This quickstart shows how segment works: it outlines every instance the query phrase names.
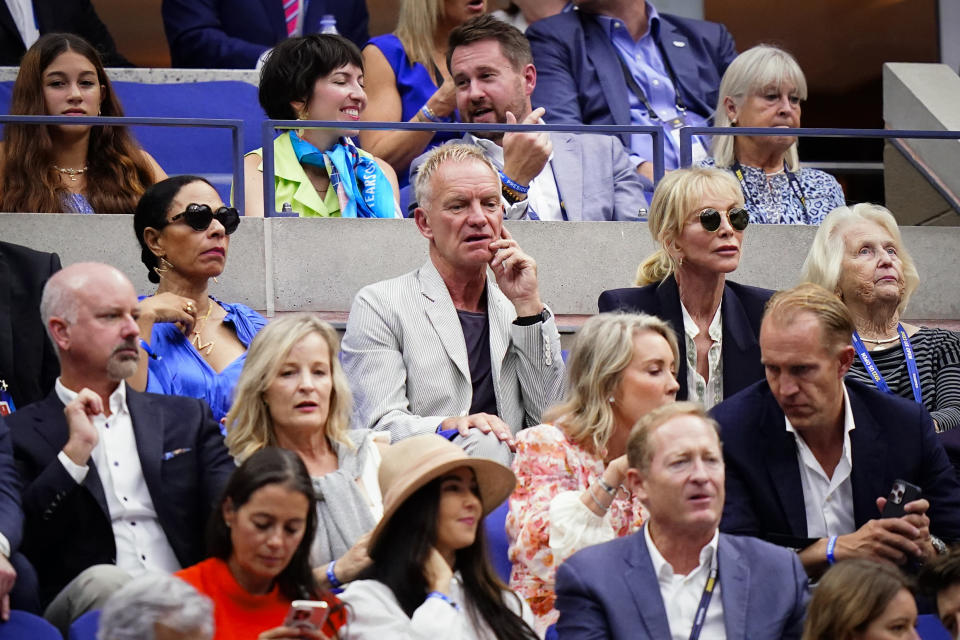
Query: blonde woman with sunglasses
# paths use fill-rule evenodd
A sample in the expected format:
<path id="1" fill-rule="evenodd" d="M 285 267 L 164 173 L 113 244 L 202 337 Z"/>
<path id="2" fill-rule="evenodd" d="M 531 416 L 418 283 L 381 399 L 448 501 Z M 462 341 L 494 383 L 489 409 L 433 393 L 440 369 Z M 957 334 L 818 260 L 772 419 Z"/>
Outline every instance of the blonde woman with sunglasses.
<path id="1" fill-rule="evenodd" d="M 204 179 L 196 176 L 176 176 L 153 185 L 141 197 L 134 216 L 134 229 L 141 246 L 141 260 L 147 268 L 150 281 L 158 284 L 155 294 L 141 298 L 138 322 L 140 330 L 140 358 L 137 373 L 127 381 L 134 389 L 206 399 L 216 420 L 222 420 L 229 410 L 233 389 L 242 370 L 248 346 L 266 321 L 262 316 L 245 305 L 221 302 L 208 294 L 208 281 L 223 274 L 231 235 L 238 227 L 241 218 L 235 208 L 225 206 L 214 187 Z"/>
<path id="2" fill-rule="evenodd" d="M 729 173 L 715 169 L 695 168 L 672 171 L 658 184 L 651 202 L 648 228 L 659 248 L 637 268 L 636 287 L 604 291 L 598 300 L 599 312 L 619 310 L 648 313 L 667 320 L 680 337 L 677 378 L 680 386 L 676 399 L 697 401 L 709 408 L 763 377 L 758 337 L 765 304 L 773 292 L 728 281 L 725 275 L 736 270 L 741 259 L 744 235 L 750 216 L 744 205 L 744 196 L 736 179 Z"/>

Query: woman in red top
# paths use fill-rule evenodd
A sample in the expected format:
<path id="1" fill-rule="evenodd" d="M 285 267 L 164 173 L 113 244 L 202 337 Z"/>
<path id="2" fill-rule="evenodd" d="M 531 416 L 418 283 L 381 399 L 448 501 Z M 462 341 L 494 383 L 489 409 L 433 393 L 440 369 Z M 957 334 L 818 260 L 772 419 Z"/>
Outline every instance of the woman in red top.
<path id="1" fill-rule="evenodd" d="M 319 592 L 309 565 L 309 552 L 317 524 L 315 498 L 310 477 L 302 461 L 295 453 L 270 446 L 252 455 L 232 475 L 224 491 L 219 510 L 213 514 L 208 531 L 208 550 L 211 558 L 175 574 L 214 601 L 215 640 L 258 638 L 262 640 L 304 638 L 312 639 L 335 638 L 346 617 L 341 603 L 333 594 Z M 283 626 L 292 601 L 297 599 L 322 600 L 328 602 L 330 614 L 322 630 L 314 632 Z"/>

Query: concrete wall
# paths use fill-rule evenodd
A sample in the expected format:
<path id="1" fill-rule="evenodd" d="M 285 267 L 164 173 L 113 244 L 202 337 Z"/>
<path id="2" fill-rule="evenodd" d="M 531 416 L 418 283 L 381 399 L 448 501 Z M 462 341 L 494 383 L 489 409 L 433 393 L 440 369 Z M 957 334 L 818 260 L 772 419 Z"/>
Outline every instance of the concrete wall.
<path id="1" fill-rule="evenodd" d="M 333 319 L 344 319 L 356 291 L 366 284 L 413 270 L 425 261 L 427 244 L 410 220 L 318 220 L 291 218 L 245 219 L 231 240 L 227 269 L 211 292 L 222 299 L 241 302 L 268 313 L 302 310 L 324 311 Z M 577 324 L 573 316 L 595 314 L 597 297 L 604 289 L 631 286 L 637 263 L 654 247 L 645 223 L 585 222 L 511 222 L 506 224 L 521 245 L 538 261 L 542 298 L 563 318 L 561 324 Z M 151 293 L 155 288 L 147 280 L 129 215 L 0 214 L 0 239 L 58 253 L 65 264 L 83 260 L 110 262 L 128 274 L 141 294 Z M 956 283 L 957 248 L 960 244 L 960 229 L 917 227 L 903 228 L 905 242 L 918 264 L 922 282 L 909 307 L 907 317 L 940 320 L 960 319 L 960 289 Z M 757 224 L 746 231 L 745 258 L 733 278 L 739 282 L 777 289 L 795 284 L 815 228 Z"/>

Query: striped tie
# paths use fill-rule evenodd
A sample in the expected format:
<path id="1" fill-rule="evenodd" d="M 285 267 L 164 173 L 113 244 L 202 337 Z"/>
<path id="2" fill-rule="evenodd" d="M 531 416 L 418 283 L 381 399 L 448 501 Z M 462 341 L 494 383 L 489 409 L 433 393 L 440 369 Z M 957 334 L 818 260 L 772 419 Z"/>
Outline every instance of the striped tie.
<path id="1" fill-rule="evenodd" d="M 284 0 L 283 6 L 285 17 L 287 32 L 288 36 L 292 36 L 295 35 L 297 24 L 297 20 L 299 13 L 299 0 Z"/>

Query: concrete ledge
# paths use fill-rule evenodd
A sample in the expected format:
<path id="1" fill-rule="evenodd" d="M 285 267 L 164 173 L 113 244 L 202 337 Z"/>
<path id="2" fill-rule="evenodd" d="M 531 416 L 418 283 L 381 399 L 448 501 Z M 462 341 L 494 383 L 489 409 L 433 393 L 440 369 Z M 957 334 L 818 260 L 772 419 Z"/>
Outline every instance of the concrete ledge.
<path id="1" fill-rule="evenodd" d="M 219 81 L 235 81 L 246 82 L 255 86 L 259 86 L 259 72 L 252 70 L 218 69 L 184 69 L 162 68 L 106 68 L 107 73 L 113 82 L 122 81 L 155 84 L 185 83 Z M 13 66 L 0 66 L 0 82 L 14 81 L 18 73 L 19 67 Z"/>
<path id="2" fill-rule="evenodd" d="M 302 310 L 320 311 L 342 323 L 359 287 L 412 270 L 427 260 L 427 244 L 411 220 L 360 220 L 280 218 L 268 219 L 246 218 L 231 239 L 227 268 L 219 283 L 211 286 L 213 294 L 226 300 L 241 302 L 270 314 Z M 506 224 L 523 248 L 537 260 L 543 297 L 571 331 L 587 316 L 596 313 L 596 300 L 604 289 L 631 286 L 638 262 L 654 249 L 646 223 L 590 222 L 537 222 L 513 221 Z M 140 294 L 152 293 L 132 228 L 132 217 L 120 215 L 0 214 L 0 239 L 59 254 L 65 264 L 88 259 L 112 263 L 129 275 Z M 916 260 L 922 282 L 908 309 L 908 317 L 940 322 L 960 319 L 960 289 L 957 285 L 957 248 L 960 244 L 960 228 L 902 227 L 905 244 Z M 794 285 L 816 228 L 803 226 L 753 225 L 745 233 L 745 257 L 732 279 L 742 283 L 776 289 Z"/>

